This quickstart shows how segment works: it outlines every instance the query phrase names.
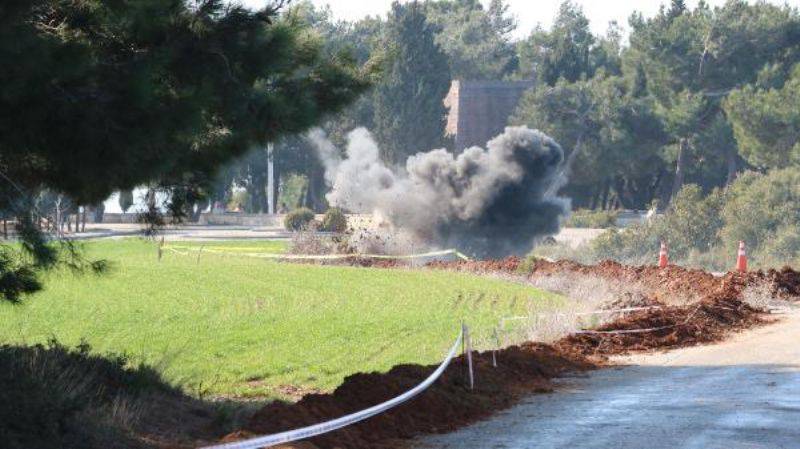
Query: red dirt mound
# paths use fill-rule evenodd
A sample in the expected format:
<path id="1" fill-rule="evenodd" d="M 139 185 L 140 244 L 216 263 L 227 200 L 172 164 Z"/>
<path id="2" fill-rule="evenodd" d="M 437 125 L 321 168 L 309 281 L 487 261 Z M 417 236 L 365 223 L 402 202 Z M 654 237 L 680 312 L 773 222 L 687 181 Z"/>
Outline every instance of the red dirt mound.
<path id="1" fill-rule="evenodd" d="M 349 427 L 312 439 L 312 443 L 321 448 L 371 448 L 390 447 L 392 439 L 405 439 L 417 434 L 446 432 L 488 416 L 492 411 L 508 407 L 523 394 L 551 390 L 550 379 L 569 371 L 592 369 L 594 365 L 573 351 L 562 352 L 544 344 L 527 344 L 503 349 L 497 353 L 498 368 L 492 366 L 491 353 L 474 354 L 475 376 L 475 391 L 467 391 L 465 383 L 465 363 L 463 357 L 456 358 L 440 379 L 420 396 L 390 411 Z M 434 370 L 436 366 L 400 365 L 385 373 L 356 374 L 345 379 L 344 383 L 331 394 L 311 394 L 294 404 L 276 402 L 265 407 L 255 414 L 244 428 L 245 434 L 267 434 L 318 423 L 369 407 L 403 393 L 421 382 Z"/>
<path id="2" fill-rule="evenodd" d="M 748 273 L 747 283 L 764 282 L 772 283 L 774 288 L 773 293 L 785 299 L 792 300 L 796 300 L 800 299 L 800 272 L 794 270 L 789 267 L 785 267 L 780 270 L 771 269 L 766 272 L 760 271 Z"/>
<path id="3" fill-rule="evenodd" d="M 573 334 L 559 341 L 557 347 L 577 350 L 586 355 L 605 356 L 641 351 L 691 346 L 721 340 L 732 331 L 749 327 L 763 321 L 757 311 L 733 297 L 721 297 L 686 306 L 673 307 L 637 312 L 599 327 L 592 332 Z"/>
<path id="4" fill-rule="evenodd" d="M 518 269 L 521 263 L 521 259 L 515 256 L 511 256 L 503 259 L 491 260 L 474 260 L 466 261 L 462 260 L 454 261 L 434 261 L 427 264 L 427 267 L 435 269 L 446 269 L 476 273 L 515 273 Z"/>
<path id="5" fill-rule="evenodd" d="M 591 332 L 571 335 L 551 346 L 532 343 L 497 351 L 498 367 L 491 367 L 491 352 L 476 355 L 476 390 L 470 392 L 465 389 L 464 359 L 458 357 L 435 385 L 409 403 L 350 427 L 315 438 L 311 442 L 322 448 L 371 448 L 392 447 L 392 440 L 408 438 L 416 434 L 445 432 L 485 417 L 495 410 L 508 407 L 524 394 L 550 390 L 550 379 L 566 372 L 591 368 L 608 356 L 627 352 L 687 346 L 720 340 L 731 331 L 748 327 L 763 321 L 758 311 L 742 302 L 742 292 L 747 286 L 766 281 L 774 282 L 776 294 L 798 297 L 800 293 L 800 274 L 788 268 L 779 271 L 738 273 L 717 277 L 703 271 L 671 266 L 666 268 L 625 266 L 614 262 L 588 266 L 570 262 L 552 262 L 538 261 L 533 265 L 531 275 L 542 276 L 565 272 L 605 277 L 616 282 L 635 282 L 644 286 L 651 298 L 646 298 L 648 304 L 661 304 L 662 307 L 626 315 Z M 267 434 L 314 424 L 372 406 L 406 391 L 420 382 L 434 370 L 434 366 L 402 365 L 384 373 L 357 374 L 349 377 L 332 394 L 311 394 L 294 404 L 272 403 L 256 413 L 242 431 L 228 437 L 234 439 L 251 434 Z M 517 257 L 497 261 L 433 262 L 429 267 L 480 273 L 518 273 L 520 261 Z M 665 301 L 676 295 L 698 299 L 693 304 L 669 307 Z"/>
<path id="6" fill-rule="evenodd" d="M 720 340 L 732 331 L 749 327 L 763 321 L 758 311 L 742 302 L 742 291 L 749 286 L 764 282 L 772 282 L 777 296 L 800 298 L 800 274 L 788 267 L 778 271 L 739 273 L 734 272 L 718 277 L 704 271 L 671 265 L 663 269 L 653 266 L 627 266 L 609 260 L 595 265 L 585 265 L 570 261 L 553 262 L 538 260 L 531 267 L 530 276 L 547 276 L 559 274 L 595 276 L 618 282 L 635 283 L 644 287 L 647 297 L 639 299 L 648 305 L 662 305 L 658 308 L 628 314 L 589 332 L 571 335 L 559 341 L 556 346 L 565 351 L 578 351 L 585 355 L 604 357 L 628 352 L 688 346 Z M 518 271 L 519 260 L 514 257 L 500 261 L 478 262 L 455 262 L 431 264 L 432 268 L 450 269 L 480 273 Z M 694 300 L 690 305 L 668 306 L 676 297 Z"/>

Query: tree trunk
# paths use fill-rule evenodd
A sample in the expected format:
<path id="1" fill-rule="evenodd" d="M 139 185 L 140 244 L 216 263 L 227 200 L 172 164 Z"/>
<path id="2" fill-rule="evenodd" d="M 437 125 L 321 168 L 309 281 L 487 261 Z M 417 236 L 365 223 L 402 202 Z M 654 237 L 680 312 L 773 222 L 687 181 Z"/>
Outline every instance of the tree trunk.
<path id="1" fill-rule="evenodd" d="M 325 190 L 324 169 L 320 166 L 315 166 L 309 173 L 308 187 L 304 206 L 316 212 L 324 212 L 325 207 L 326 205 L 324 197 Z"/>
<path id="2" fill-rule="evenodd" d="M 595 189 L 594 190 L 589 204 L 589 208 L 594 211 L 597 207 L 600 195 L 600 189 L 599 187 Z"/>
<path id="3" fill-rule="evenodd" d="M 738 155 L 734 147 L 729 147 L 726 152 L 727 177 L 725 187 L 728 188 L 735 180 L 737 176 L 738 168 Z"/>
<path id="4" fill-rule="evenodd" d="M 205 198 L 198 201 L 194 206 L 191 211 L 190 218 L 191 222 L 195 223 L 199 222 L 200 217 L 202 213 L 209 205 L 209 198 Z"/>
<path id="5" fill-rule="evenodd" d="M 81 220 L 81 231 L 79 232 L 85 232 L 87 215 L 87 206 L 83 206 L 80 218 Z M 77 223 L 76 225 L 76 232 L 77 230 Z"/>
<path id="6" fill-rule="evenodd" d="M 273 181 L 272 185 L 273 191 L 273 198 L 274 204 L 272 205 L 272 209 L 274 213 L 278 213 L 281 204 L 279 196 L 280 190 L 279 188 L 280 184 L 280 173 L 279 166 L 275 160 L 273 163 Z"/>
<path id="7" fill-rule="evenodd" d="M 104 203 L 99 203 L 94 209 L 94 222 L 97 223 L 102 223 L 104 219 L 105 206 Z"/>
<path id="8" fill-rule="evenodd" d="M 678 153 L 676 160 L 676 166 L 675 177 L 673 181 L 673 185 L 671 194 L 671 198 L 674 198 L 681 189 L 684 183 L 688 149 L 688 138 L 681 138 L 679 142 Z"/>
<path id="9" fill-rule="evenodd" d="M 610 186 L 608 182 L 607 181 L 604 183 L 603 190 L 602 198 L 601 202 L 602 210 L 607 210 L 609 195 L 610 190 Z"/>
<path id="10" fill-rule="evenodd" d="M 264 213 L 268 212 L 267 189 L 267 179 L 266 172 L 261 172 L 255 169 L 257 167 L 251 167 L 251 182 L 248 190 L 251 200 L 251 213 Z"/>
<path id="11" fill-rule="evenodd" d="M 55 205 L 55 229 L 57 233 L 63 232 L 63 221 L 61 205 L 62 201 L 62 197 L 60 195 L 56 198 Z"/>
<path id="12" fill-rule="evenodd" d="M 654 179 L 653 183 L 649 185 L 648 199 L 651 204 L 654 200 L 659 200 L 659 190 L 661 186 L 661 182 L 663 178 L 664 171 L 660 168 Z"/>

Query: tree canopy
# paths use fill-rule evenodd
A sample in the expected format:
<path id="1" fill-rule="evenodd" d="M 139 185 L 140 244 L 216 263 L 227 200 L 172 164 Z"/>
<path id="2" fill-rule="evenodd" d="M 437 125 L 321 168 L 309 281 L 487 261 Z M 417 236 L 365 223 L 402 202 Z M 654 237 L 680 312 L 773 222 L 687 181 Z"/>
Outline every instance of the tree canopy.
<path id="1" fill-rule="evenodd" d="M 427 19 L 423 5 L 416 3 L 402 4 L 394 2 L 384 32 L 382 44 L 387 48 L 388 60 L 382 81 L 376 86 L 374 107 L 375 133 L 386 161 L 404 162 L 407 156 L 422 151 L 427 151 L 443 145 L 444 137 L 445 110 L 443 100 L 450 86 L 450 73 L 447 60 L 435 40 L 435 28 Z"/>
<path id="2" fill-rule="evenodd" d="M 257 146 L 307 129 L 331 113 L 341 110 L 369 86 L 368 79 L 349 56 L 324 53 L 324 42 L 302 22 L 279 14 L 277 4 L 255 12 L 217 0 L 145 0 L 133 2 L 31 0 L 9 0 L 0 4 L 0 162 L 4 187 L 0 206 L 17 214 L 20 234 L 35 263 L 7 262 L 0 267 L 4 279 L 0 291 L 9 299 L 39 286 L 27 270 L 59 259 L 36 228 L 30 197 L 44 188 L 60 193 L 83 205 L 102 201 L 115 191 L 155 183 L 197 193 L 196 185 L 211 178 L 219 167 Z M 10 266 L 17 266 L 18 282 L 7 277 L 15 272 Z"/>

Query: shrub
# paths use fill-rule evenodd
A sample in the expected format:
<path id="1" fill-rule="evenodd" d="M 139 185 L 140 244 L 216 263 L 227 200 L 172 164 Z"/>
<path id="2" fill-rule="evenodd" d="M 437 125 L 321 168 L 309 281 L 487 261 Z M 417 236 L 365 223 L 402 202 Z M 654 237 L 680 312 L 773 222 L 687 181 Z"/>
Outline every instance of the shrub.
<path id="1" fill-rule="evenodd" d="M 230 200 L 227 206 L 228 209 L 231 210 L 246 211 L 250 202 L 250 195 L 247 191 L 242 189 L 243 190 L 237 190 L 233 192 Z"/>
<path id="2" fill-rule="evenodd" d="M 664 216 L 654 222 L 654 231 L 658 239 L 669 243 L 670 253 L 679 258 L 685 258 L 693 249 L 703 252 L 708 251 L 719 242 L 719 233 L 723 225 L 721 211 L 725 201 L 725 195 L 717 189 L 704 197 L 701 189 L 696 185 L 689 184 L 684 186 L 673 199 L 670 208 Z"/>
<path id="3" fill-rule="evenodd" d="M 321 230 L 336 233 L 343 233 L 347 230 L 348 224 L 347 217 L 340 208 L 329 208 L 325 214 L 322 221 Z"/>
<path id="4" fill-rule="evenodd" d="M 287 214 L 284 220 L 284 225 L 287 231 L 300 231 L 306 229 L 314 219 L 315 215 L 309 208 L 299 208 Z"/>
<path id="5" fill-rule="evenodd" d="M 752 253 L 763 252 L 774 257 L 780 257 L 785 260 L 795 258 L 800 255 L 797 242 L 800 237 L 800 171 L 795 169 L 774 170 L 767 174 L 748 173 L 742 174 L 731 186 L 728 192 L 728 199 L 722 210 L 724 224 L 721 234 L 727 249 L 733 253 L 739 241 L 744 241 Z"/>
<path id="6" fill-rule="evenodd" d="M 618 215 L 618 211 L 598 211 L 583 209 L 581 210 L 574 211 L 565 224 L 566 227 L 585 228 L 610 228 L 616 226 L 616 223 Z"/>
<path id="7" fill-rule="evenodd" d="M 630 264 L 639 264 L 652 263 L 653 258 L 658 254 L 660 238 L 657 226 L 650 224 L 642 224 L 630 227 L 623 230 L 609 229 L 588 244 L 591 258 L 596 261 L 611 259 Z"/>
<path id="8" fill-rule="evenodd" d="M 800 257 L 800 231 L 796 226 L 783 225 L 772 236 L 768 237 L 757 252 L 759 258 L 765 261 L 773 261 L 775 265 L 781 265 Z"/>

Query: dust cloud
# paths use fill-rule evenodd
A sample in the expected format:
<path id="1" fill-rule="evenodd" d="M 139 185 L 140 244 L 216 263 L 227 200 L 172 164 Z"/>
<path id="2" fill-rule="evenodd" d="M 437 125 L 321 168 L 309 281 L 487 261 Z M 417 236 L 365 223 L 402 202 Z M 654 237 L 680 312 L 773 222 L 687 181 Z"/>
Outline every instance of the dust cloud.
<path id="1" fill-rule="evenodd" d="M 538 239 L 558 232 L 561 219 L 569 210 L 569 200 L 555 193 L 566 183 L 563 150 L 554 140 L 542 132 L 524 127 L 507 127 L 504 132 L 488 142 L 485 148 L 471 147 L 456 155 L 442 148 L 413 155 L 407 159 L 405 167 L 391 167 L 381 160 L 378 144 L 366 129 L 360 128 L 350 132 L 344 153 L 334 146 L 318 128 L 308 135 L 325 167 L 325 178 L 331 189 L 326 198 L 331 206 L 339 207 L 351 213 L 371 214 L 383 222 L 383 229 L 406 233 L 409 241 L 432 248 L 457 248 L 466 254 L 481 258 L 527 254 Z"/>

